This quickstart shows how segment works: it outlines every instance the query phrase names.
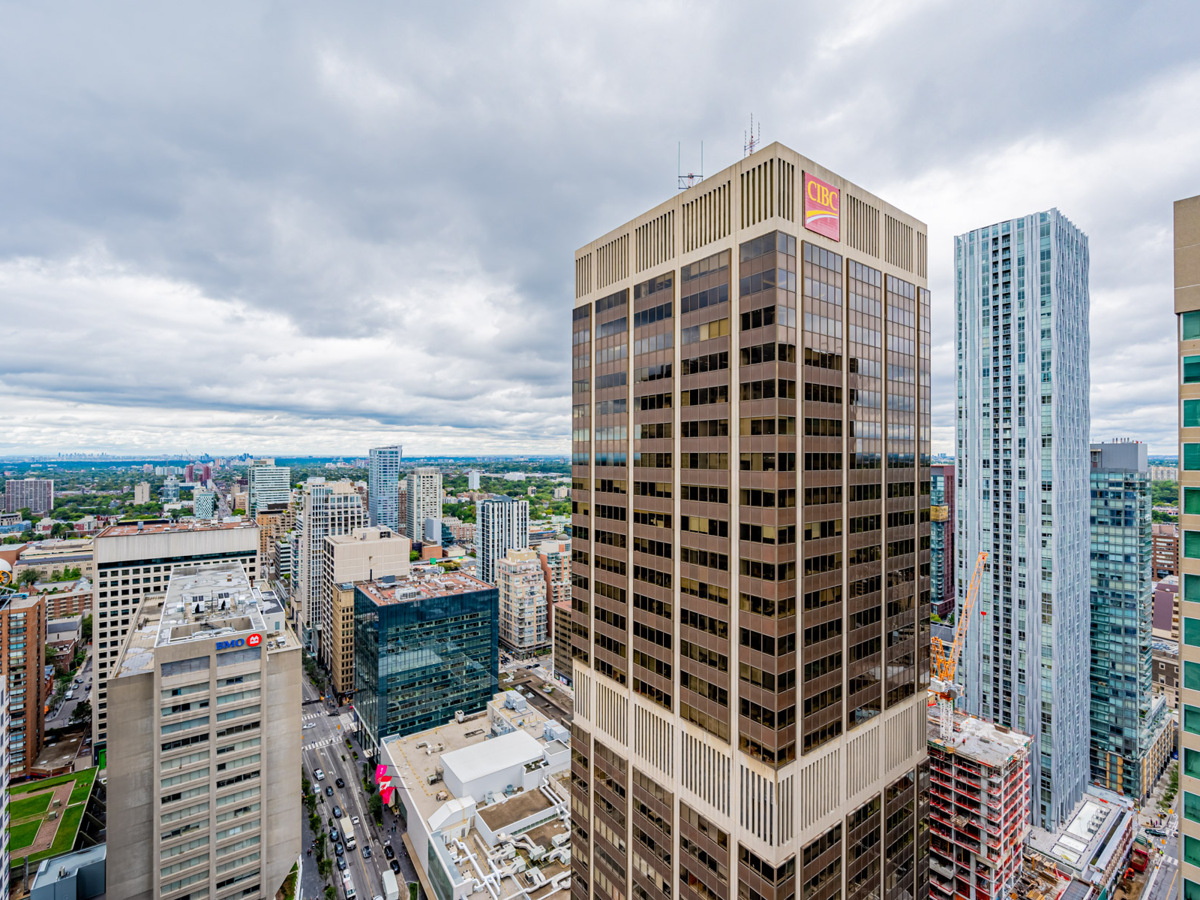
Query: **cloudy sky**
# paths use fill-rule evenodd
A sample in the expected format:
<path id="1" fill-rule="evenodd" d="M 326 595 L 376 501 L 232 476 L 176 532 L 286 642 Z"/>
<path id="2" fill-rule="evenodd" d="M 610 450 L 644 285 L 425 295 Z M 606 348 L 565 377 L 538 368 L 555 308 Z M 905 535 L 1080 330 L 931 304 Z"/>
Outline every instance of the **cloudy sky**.
<path id="1" fill-rule="evenodd" d="M 87 451 L 360 454 L 373 444 L 402 440 L 408 453 L 567 453 L 573 249 L 674 194 L 679 141 L 687 168 L 719 169 L 740 159 L 750 114 L 761 123 L 763 143 L 780 140 L 927 221 L 934 305 L 934 450 L 953 450 L 952 236 L 973 227 L 1056 205 L 1091 237 L 1092 437 L 1140 437 L 1155 451 L 1174 453 L 1174 323 L 1171 292 L 1171 201 L 1200 193 L 1200 4 L 1057 2 L 621 3 L 384 4 L 380 3 L 0 4 L 0 411 L 0 454 Z"/>

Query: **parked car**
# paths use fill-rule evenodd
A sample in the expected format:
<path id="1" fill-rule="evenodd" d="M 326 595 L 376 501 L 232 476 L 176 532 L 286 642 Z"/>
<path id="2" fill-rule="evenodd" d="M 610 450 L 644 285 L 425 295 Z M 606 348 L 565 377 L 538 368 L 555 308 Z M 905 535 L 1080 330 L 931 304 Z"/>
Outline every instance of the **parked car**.
<path id="1" fill-rule="evenodd" d="M 331 842 L 336 843 L 341 842 L 340 834 L 337 828 L 331 828 L 329 835 Z"/>
<path id="2" fill-rule="evenodd" d="M 383 849 L 386 858 L 390 860 L 394 858 L 395 854 L 390 844 L 385 844 Z"/>
<path id="3" fill-rule="evenodd" d="M 339 806 L 335 805 L 333 808 L 333 816 L 338 819 L 342 818 L 343 813 Z"/>
<path id="4" fill-rule="evenodd" d="M 1167 837 L 1167 832 L 1161 829 L 1157 828 L 1146 828 L 1145 830 L 1147 834 L 1158 837 Z"/>
<path id="5" fill-rule="evenodd" d="M 334 845 L 334 849 L 336 856 L 340 857 L 344 855 L 345 851 L 342 843 L 339 842 Z"/>
<path id="6" fill-rule="evenodd" d="M 397 860 L 393 859 L 389 864 L 390 867 L 393 873 L 400 876 L 400 865 Z"/>
<path id="7" fill-rule="evenodd" d="M 348 864 L 345 857 L 337 857 L 337 867 L 339 871 L 346 871 Z"/>

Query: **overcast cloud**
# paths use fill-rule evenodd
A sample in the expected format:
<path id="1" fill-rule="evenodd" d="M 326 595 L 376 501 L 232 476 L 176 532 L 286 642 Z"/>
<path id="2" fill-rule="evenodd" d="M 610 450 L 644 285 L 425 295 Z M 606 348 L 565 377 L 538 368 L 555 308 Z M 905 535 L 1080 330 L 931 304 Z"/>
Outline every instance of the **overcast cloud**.
<path id="1" fill-rule="evenodd" d="M 934 451 L 953 452 L 954 383 L 952 238 L 957 232 L 1056 205 L 1090 236 L 1093 438 L 1138 437 L 1158 452 L 1175 452 L 1171 201 L 1200 193 L 1200 4 L 888 1 L 875 3 L 769 4 L 750 3 L 212 4 L 0 4 L 0 291 L 5 339 L 0 357 L 0 454 L 90 451 L 360 454 L 373 445 L 402 440 L 408 453 L 568 453 L 569 331 L 574 249 L 672 195 L 680 140 L 686 167 L 715 171 L 740 159 L 749 115 L 761 122 L 763 143 L 779 140 L 927 221 L 934 308 Z"/>

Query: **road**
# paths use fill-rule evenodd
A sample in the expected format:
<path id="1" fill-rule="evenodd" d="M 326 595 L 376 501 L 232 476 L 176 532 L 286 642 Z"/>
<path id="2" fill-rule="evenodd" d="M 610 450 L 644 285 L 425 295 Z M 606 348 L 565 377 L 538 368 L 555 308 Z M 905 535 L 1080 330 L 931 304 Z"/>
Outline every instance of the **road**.
<path id="1" fill-rule="evenodd" d="M 347 732 L 338 710 L 319 700 L 319 693 L 306 679 L 304 685 L 303 725 L 308 726 L 303 731 L 303 763 L 306 774 L 320 795 L 316 809 L 327 835 L 334 805 L 340 807 L 344 816 L 359 816 L 360 824 L 354 826 L 357 848 L 345 854 L 358 897 L 367 900 L 382 893 L 382 870 L 389 868 L 383 849 L 383 834 L 369 817 L 367 811 L 367 797 L 362 788 L 362 759 L 355 760 L 353 754 L 359 747 L 352 739 L 353 749 L 346 747 Z M 401 839 L 403 823 L 396 824 L 390 812 L 385 811 L 385 828 L 390 832 L 387 836 L 401 866 L 401 874 L 406 882 L 416 882 L 417 878 Z M 319 897 L 323 888 L 316 874 L 316 855 L 306 858 L 305 878 L 302 886 L 304 898 Z M 338 887 L 338 896 L 342 897 L 341 878 L 336 863 L 330 880 Z M 361 850 L 369 845 L 373 857 L 364 860 Z M 317 781 L 314 772 L 319 768 L 325 772 L 325 780 Z M 331 859 L 335 859 L 332 844 L 328 842 L 326 852 Z M 345 782 L 345 788 L 337 788 L 336 781 L 340 776 Z M 333 797 L 326 796 L 325 786 L 333 787 Z M 340 713 L 349 714 L 349 706 L 342 706 Z M 401 897 L 408 898 L 402 886 Z M 397 829 L 394 835 L 390 833 L 393 826 Z"/>
<path id="2" fill-rule="evenodd" d="M 74 694 L 73 699 L 63 701 L 57 709 L 52 709 L 46 718 L 45 727 L 49 729 L 64 728 L 70 724 L 70 717 L 76 706 L 82 700 L 89 699 L 92 667 L 92 653 L 89 645 L 84 663 L 80 669 L 73 677 L 82 679 L 83 683 L 78 687 L 72 687 Z"/>

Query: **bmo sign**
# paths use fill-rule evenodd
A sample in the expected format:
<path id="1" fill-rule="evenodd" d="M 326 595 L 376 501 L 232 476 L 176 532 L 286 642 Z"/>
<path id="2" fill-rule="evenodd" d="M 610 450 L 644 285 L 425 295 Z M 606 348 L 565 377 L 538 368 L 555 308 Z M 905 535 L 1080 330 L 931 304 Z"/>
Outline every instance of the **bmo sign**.
<path id="1" fill-rule="evenodd" d="M 840 190 L 805 171 L 804 178 L 804 224 L 807 229 L 830 238 L 836 241 L 840 240 Z"/>
<path id="2" fill-rule="evenodd" d="M 262 639 L 261 634 L 253 633 L 244 638 L 239 638 L 217 642 L 215 650 L 219 651 L 226 650 L 242 647 L 257 647 L 261 645 Z"/>

